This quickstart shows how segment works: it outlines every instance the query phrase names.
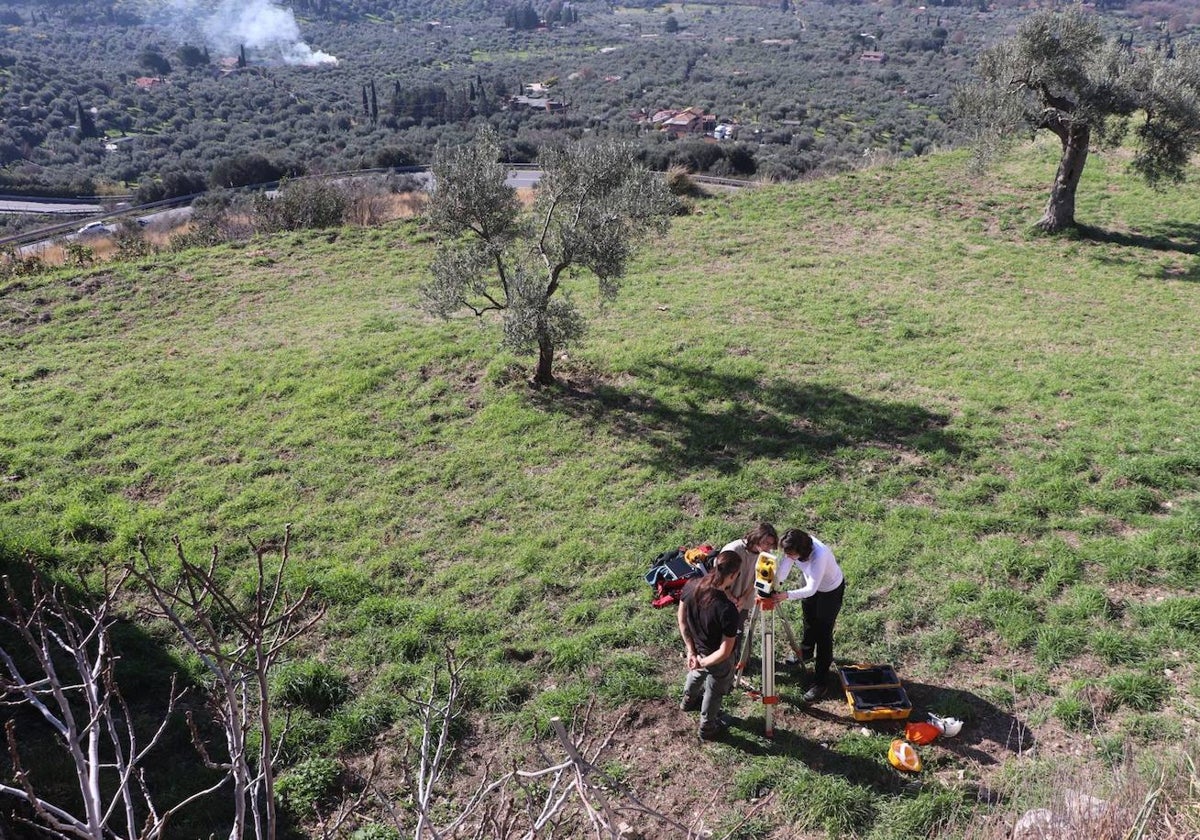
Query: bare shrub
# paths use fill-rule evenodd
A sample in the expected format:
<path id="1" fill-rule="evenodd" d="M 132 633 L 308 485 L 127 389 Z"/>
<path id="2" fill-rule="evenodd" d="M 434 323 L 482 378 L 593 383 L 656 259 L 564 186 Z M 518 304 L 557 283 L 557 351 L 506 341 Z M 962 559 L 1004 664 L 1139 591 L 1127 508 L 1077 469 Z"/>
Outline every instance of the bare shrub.
<path id="1" fill-rule="evenodd" d="M 705 195 L 687 169 L 681 166 L 672 166 L 665 175 L 664 182 L 671 194 L 681 197 L 700 197 Z"/>
<path id="2" fill-rule="evenodd" d="M 1131 747 L 1126 745 L 1123 758 L 1103 773 L 1087 762 L 1028 758 L 1016 761 L 1001 784 L 992 793 L 1007 806 L 975 824 L 967 833 L 967 840 L 1065 840 L 1082 837 L 1091 840 L 1183 840 L 1200 836 L 1200 777 L 1196 772 L 1195 750 L 1157 752 L 1144 763 L 1136 760 Z"/>
<path id="3" fill-rule="evenodd" d="M 148 756 L 161 741 L 181 695 L 172 676 L 164 707 L 153 726 L 145 726 L 144 715 L 132 714 L 115 676 L 116 654 L 111 631 L 117 620 L 117 600 L 129 573 L 110 579 L 107 574 L 99 597 L 69 596 L 63 586 L 47 581 L 28 560 L 25 568 L 32 590 L 27 603 L 8 575 L 3 577 L 8 609 L 0 620 L 24 649 L 21 655 L 0 645 L 0 697 L 7 703 L 23 705 L 37 713 L 48 727 L 47 740 L 60 745 L 74 774 L 75 796 L 66 795 L 69 779 L 35 780 L 23 763 L 13 719 L 5 727 L 13 784 L 0 783 L 0 795 L 16 798 L 27 805 L 32 816 L 16 818 L 56 837 L 84 840 L 158 840 L 165 837 L 169 820 L 182 808 L 222 786 L 229 776 L 162 811 L 157 807 L 146 779 Z"/>
<path id="4" fill-rule="evenodd" d="M 198 564 L 189 561 L 178 538 L 173 538 L 177 576 L 169 583 L 150 559 L 144 540 L 139 537 L 138 558 L 126 567 L 146 589 L 154 604 L 154 613 L 171 624 L 214 679 L 210 703 L 225 738 L 227 759 L 217 760 L 209 755 L 194 724 L 193 737 L 207 765 L 232 775 L 234 818 L 229 840 L 242 840 L 250 830 L 257 840 L 274 840 L 278 829 L 275 770 L 286 734 L 273 727 L 268 680 L 284 649 L 320 621 L 325 610 L 309 606 L 311 588 L 294 597 L 282 586 L 290 551 L 291 525 L 286 526 L 281 540 L 250 541 L 256 568 L 255 587 L 246 606 L 235 600 L 219 582 L 218 549 L 214 546 L 206 563 Z M 272 570 L 266 558 L 276 552 L 281 556 Z"/>
<path id="5" fill-rule="evenodd" d="M 413 190 L 406 192 L 399 193 L 393 197 L 393 218 L 410 218 L 423 215 L 428 202 L 429 195 L 424 190 Z"/>
<path id="6" fill-rule="evenodd" d="M 127 218 L 121 222 L 114 236 L 116 251 L 113 256 L 117 259 L 134 259 L 144 257 L 153 253 L 154 249 L 146 237 L 141 226 L 136 219 Z"/>
<path id="7" fill-rule="evenodd" d="M 42 256 L 34 254 L 21 255 L 15 248 L 7 247 L 0 255 L 0 278 L 21 277 L 32 276 L 41 273 L 47 269 L 47 263 Z"/>
<path id="8" fill-rule="evenodd" d="M 169 239 L 170 248 L 177 251 L 195 247 L 209 247 L 223 243 L 248 238 L 253 233 L 253 229 L 244 218 L 238 216 L 236 212 L 237 203 L 233 194 L 223 190 L 214 190 L 197 199 L 192 205 L 190 221 L 182 233 L 176 234 Z"/>
<path id="9" fill-rule="evenodd" d="M 65 258 L 65 265 L 74 268 L 85 268 L 95 263 L 95 255 L 93 249 L 77 241 L 68 240 L 63 243 Z"/>
<path id="10" fill-rule="evenodd" d="M 453 733 L 460 725 L 464 710 L 462 666 L 452 650 L 447 649 L 432 673 L 424 695 L 400 692 L 415 717 L 415 733 L 401 762 L 401 796 L 376 791 L 379 803 L 400 833 L 412 832 L 413 840 L 449 840 L 453 838 L 521 838 L 525 840 L 560 837 L 630 838 L 649 837 L 691 840 L 709 836 L 700 820 L 688 824 L 644 804 L 624 783 L 606 773 L 601 764 L 616 732 L 626 723 L 627 709 L 602 738 L 592 731 L 592 704 L 568 726 L 556 716 L 549 720 L 561 754 L 553 758 L 538 746 L 539 766 L 533 769 L 519 768 L 514 760 L 510 771 L 494 774 L 487 765 L 465 802 L 452 804 L 444 798 L 456 748 Z M 412 803 L 411 810 L 397 809 L 396 799 Z"/>

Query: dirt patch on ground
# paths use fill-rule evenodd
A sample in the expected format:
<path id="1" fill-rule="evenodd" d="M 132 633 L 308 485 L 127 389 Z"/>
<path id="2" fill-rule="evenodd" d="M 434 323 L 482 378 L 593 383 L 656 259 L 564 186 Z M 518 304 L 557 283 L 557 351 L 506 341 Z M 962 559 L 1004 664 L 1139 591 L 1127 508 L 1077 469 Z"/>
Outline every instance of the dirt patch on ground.
<path id="1" fill-rule="evenodd" d="M 684 828 L 729 831 L 742 817 L 765 816 L 781 826 L 771 838 L 814 838 L 826 835 L 798 833 L 783 817 L 777 797 L 764 791 L 761 799 L 736 788 L 736 773 L 756 760 L 775 755 L 789 757 L 818 772 L 842 776 L 887 793 L 899 793 L 911 786 L 912 780 L 887 766 L 884 755 L 862 758 L 837 749 L 838 743 L 857 735 L 901 737 L 904 721 L 857 722 L 840 691 L 830 690 L 822 701 L 803 703 L 801 676 L 781 669 L 776 676 L 781 701 L 775 708 L 775 738 L 763 737 L 762 702 L 743 689 L 735 689 L 725 704 L 735 722 L 722 742 L 702 742 L 697 735 L 697 714 L 680 711 L 674 689 L 668 699 L 638 702 L 619 709 L 593 710 L 584 730 L 576 720 L 576 732 L 582 735 L 580 750 L 600 770 L 593 777 L 614 810 L 648 837 L 682 837 Z M 993 798 L 994 777 L 1004 762 L 1034 749 L 1078 754 L 1078 739 L 1051 726 L 1035 735 L 1025 721 L 992 705 L 977 695 L 934 684 L 905 682 L 914 710 L 912 720 L 919 720 L 951 691 L 970 719 L 960 736 L 920 748 L 928 769 L 947 785 L 965 787 L 971 797 Z M 469 795 L 489 773 L 492 778 L 516 766 L 529 770 L 545 768 L 567 759 L 566 749 L 552 739 L 531 743 L 481 722 L 461 748 L 462 763 L 455 784 L 456 796 Z M 572 801 L 573 824 L 581 836 L 587 833 L 585 819 Z M 682 680 L 682 673 L 661 674 L 672 687 Z"/>
<path id="2" fill-rule="evenodd" d="M 867 722 L 855 720 L 842 692 L 833 685 L 822 700 L 808 705 L 802 701 L 803 677 L 779 666 L 776 687 L 782 701 L 775 707 L 775 738 L 764 738 L 762 702 L 744 689 L 734 689 L 724 708 L 735 718 L 727 736 L 720 742 L 702 742 L 697 735 L 697 714 L 680 711 L 676 694 L 683 675 L 672 658 L 659 675 L 670 688 L 668 698 L 633 703 L 618 709 L 592 709 L 586 724 L 574 721 L 581 752 L 599 770 L 591 777 L 617 814 L 649 838 L 684 837 L 687 830 L 719 828 L 718 837 L 746 817 L 764 817 L 777 826 L 769 836 L 773 840 L 825 837 L 797 831 L 786 817 L 786 806 L 769 790 L 747 791 L 737 783 L 738 772 L 769 756 L 783 756 L 818 773 L 841 777 L 887 796 L 913 790 L 914 779 L 888 767 L 884 754 L 891 737 L 902 737 L 905 721 L 886 720 Z M 1112 774 L 1098 759 L 1094 732 L 1072 730 L 1046 711 L 1049 696 L 1022 695 L 1010 711 L 986 699 L 1004 694 L 1003 673 L 1022 674 L 1028 669 L 1018 654 L 988 655 L 982 643 L 980 660 L 953 679 L 926 682 L 904 678 L 905 689 L 913 707 L 910 721 L 924 720 L 930 711 L 964 718 L 962 734 L 918 748 L 926 767 L 924 779 L 962 790 L 967 803 L 994 806 L 979 812 L 971 837 L 1005 837 L 1017 806 L 1009 799 L 1016 774 L 1002 772 L 1006 764 L 1036 758 L 1082 769 L 1071 784 L 1080 790 L 1103 784 Z M 553 738 L 532 742 L 482 721 L 463 745 L 455 796 L 468 796 L 489 773 L 491 778 L 514 767 L 537 770 L 567 760 L 567 750 Z M 569 837 L 591 833 L 576 799 L 572 798 Z M 845 747 L 859 736 L 875 739 L 865 752 Z M 1058 673 L 1054 686 L 1079 676 L 1079 667 Z M 1102 686 L 1090 700 L 1098 710 L 1109 703 Z M 758 661 L 752 659 L 747 671 L 753 685 L 759 683 Z M 1100 662 L 1081 662 L 1081 669 L 1101 668 Z M 1174 672 L 1173 683 L 1190 677 Z"/>

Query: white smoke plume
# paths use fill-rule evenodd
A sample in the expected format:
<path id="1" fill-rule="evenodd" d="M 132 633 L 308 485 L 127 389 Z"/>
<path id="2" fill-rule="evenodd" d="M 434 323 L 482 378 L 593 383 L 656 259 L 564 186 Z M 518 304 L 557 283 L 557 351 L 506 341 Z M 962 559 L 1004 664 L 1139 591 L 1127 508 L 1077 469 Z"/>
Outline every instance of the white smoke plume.
<path id="1" fill-rule="evenodd" d="M 299 26 L 292 11 L 271 0 L 221 0 L 215 5 L 198 0 L 173 0 L 168 9 L 172 26 L 198 29 L 206 44 L 221 55 L 237 55 L 242 46 L 253 56 L 300 65 L 337 64 L 337 58 L 325 52 L 313 49 L 301 39 Z"/>

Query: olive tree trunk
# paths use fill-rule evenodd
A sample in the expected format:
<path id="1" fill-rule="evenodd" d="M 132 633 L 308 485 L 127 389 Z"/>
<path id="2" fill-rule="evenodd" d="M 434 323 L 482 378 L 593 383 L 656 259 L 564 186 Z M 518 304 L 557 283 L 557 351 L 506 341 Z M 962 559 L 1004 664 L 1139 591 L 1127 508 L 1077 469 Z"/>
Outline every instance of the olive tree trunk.
<path id="1" fill-rule="evenodd" d="M 554 348 L 549 337 L 541 334 L 538 338 L 538 359 L 536 369 L 532 380 L 535 385 L 544 386 L 553 384 L 555 380 L 553 373 Z"/>
<path id="2" fill-rule="evenodd" d="M 1058 232 L 1075 226 L 1076 191 L 1088 156 L 1090 139 L 1090 128 L 1084 124 L 1055 130 L 1062 144 L 1062 155 L 1044 212 L 1036 227 L 1048 233 Z"/>

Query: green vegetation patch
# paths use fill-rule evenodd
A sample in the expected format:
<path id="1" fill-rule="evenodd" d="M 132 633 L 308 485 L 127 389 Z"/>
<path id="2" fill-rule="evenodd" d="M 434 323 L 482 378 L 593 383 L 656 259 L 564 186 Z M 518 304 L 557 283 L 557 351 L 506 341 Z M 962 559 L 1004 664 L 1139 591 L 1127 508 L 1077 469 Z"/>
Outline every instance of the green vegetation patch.
<path id="1" fill-rule="evenodd" d="M 1007 164 L 996 192 L 964 174 L 962 155 L 939 155 L 823 180 L 706 199 L 633 261 L 619 297 L 601 308 L 593 284 L 577 282 L 575 302 L 589 318 L 590 333 L 556 360 L 559 385 L 530 389 L 527 359 L 500 352 L 496 322 L 427 317 L 417 295 L 435 246 L 416 221 L 374 230 L 303 231 L 12 282 L 0 302 L 0 558 L 32 552 L 63 575 L 130 557 L 142 533 L 154 560 L 171 569 L 173 533 L 194 561 L 218 547 L 220 576 L 236 599 L 251 591 L 253 556 L 245 539 L 277 536 L 293 522 L 289 594 L 309 588 L 326 617 L 275 678 L 277 703 L 293 710 L 287 803 L 300 815 L 336 783 L 322 760 L 365 753 L 409 734 L 411 708 L 397 697 L 421 692 L 447 644 L 460 654 L 469 720 L 516 742 L 548 736 L 551 716 L 569 720 L 581 707 L 674 709 L 683 668 L 672 610 L 655 611 L 641 577 L 652 557 L 669 546 L 733 540 L 758 519 L 809 528 L 834 548 L 850 582 L 836 641 L 840 661 L 891 661 L 924 705 L 976 728 L 1043 725 L 1160 748 L 1183 736 L 1179 710 L 1196 703 L 1199 632 L 1200 415 L 1193 384 L 1200 304 L 1195 283 L 1170 272 L 1194 260 L 1177 221 L 1200 216 L 1200 198 L 1190 192 L 1152 193 L 1126 177 L 1118 162 L 1089 161 L 1079 211 L 1111 236 L 1033 238 L 1004 222 L 1014 203 L 1036 208 L 1049 167 L 1041 145 Z M 719 751 L 738 797 L 777 796 L 767 817 L 809 831 L 870 837 L 886 819 L 924 833 L 954 831 L 964 799 L 931 783 L 910 791 L 884 761 L 886 738 L 819 734 L 764 758 L 750 703 L 730 700 L 747 733 Z M 634 790 L 679 785 L 691 766 L 648 778 L 623 757 Z M 928 755 L 938 775 L 961 768 L 935 744 Z"/>

